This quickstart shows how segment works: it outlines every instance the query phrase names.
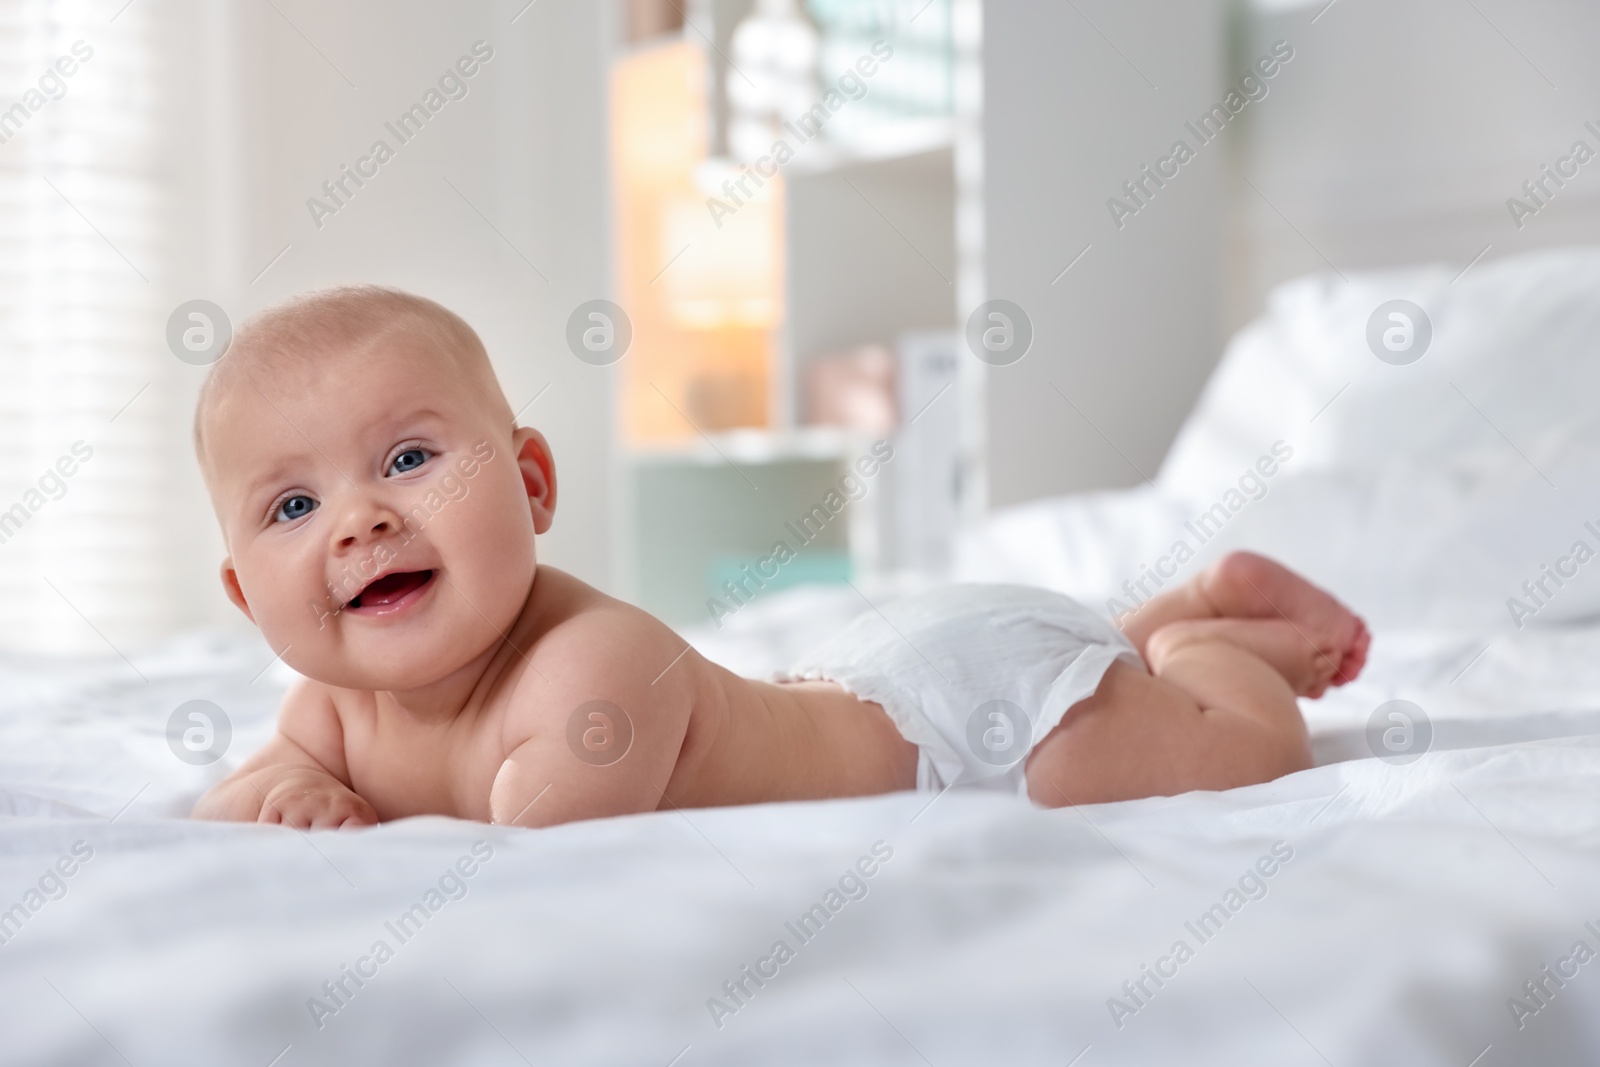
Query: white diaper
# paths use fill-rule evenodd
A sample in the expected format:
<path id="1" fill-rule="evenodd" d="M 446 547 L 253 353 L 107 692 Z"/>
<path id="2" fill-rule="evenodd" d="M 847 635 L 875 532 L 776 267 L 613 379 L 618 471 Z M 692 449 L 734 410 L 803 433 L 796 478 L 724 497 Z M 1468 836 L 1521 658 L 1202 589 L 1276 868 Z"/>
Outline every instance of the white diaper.
<path id="1" fill-rule="evenodd" d="M 1062 594 L 1026 586 L 961 584 L 942 587 L 865 612 L 775 681 L 826 680 L 840 685 L 858 698 L 881 704 L 905 738 L 920 748 L 917 789 L 938 791 L 952 785 L 1025 794 L 1024 758 L 1059 722 L 1068 709 L 1095 692 L 1105 672 L 1118 658 L 1145 670 L 1137 650 L 1106 619 Z"/>

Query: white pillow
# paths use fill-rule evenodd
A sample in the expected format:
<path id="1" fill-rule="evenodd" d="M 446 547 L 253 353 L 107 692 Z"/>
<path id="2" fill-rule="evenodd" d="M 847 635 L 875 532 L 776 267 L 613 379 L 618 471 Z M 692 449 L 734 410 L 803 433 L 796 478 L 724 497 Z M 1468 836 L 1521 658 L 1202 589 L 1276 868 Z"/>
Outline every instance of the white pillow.
<path id="1" fill-rule="evenodd" d="M 1457 279 L 1461 266 L 1434 266 L 1303 278 L 1281 286 L 1270 295 L 1267 313 L 1235 336 L 1164 462 L 1157 481 L 1170 494 L 1197 500 L 1212 499 L 1279 439 L 1294 448 L 1293 472 L 1323 469 L 1371 473 L 1398 459 L 1422 466 L 1480 473 L 1518 464 L 1529 470 L 1554 464 L 1574 440 L 1600 440 L 1594 397 L 1600 396 L 1600 247 L 1549 250 L 1477 264 Z M 1368 345 L 1368 323 L 1379 306 L 1398 298 L 1420 305 L 1433 326 L 1431 343 L 1419 360 L 1404 366 L 1382 362 Z"/>

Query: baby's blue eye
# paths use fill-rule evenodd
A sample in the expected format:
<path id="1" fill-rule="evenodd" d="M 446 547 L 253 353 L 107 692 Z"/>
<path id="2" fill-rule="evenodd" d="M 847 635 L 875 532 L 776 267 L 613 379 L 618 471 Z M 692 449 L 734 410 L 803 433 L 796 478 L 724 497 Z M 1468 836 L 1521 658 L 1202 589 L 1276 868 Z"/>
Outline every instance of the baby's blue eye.
<path id="1" fill-rule="evenodd" d="M 401 474 L 410 472 L 424 464 L 431 454 L 425 449 L 419 447 L 406 449 L 396 456 L 392 462 L 389 474 Z"/>
<path id="2" fill-rule="evenodd" d="M 308 515 L 319 506 L 317 501 L 305 495 L 295 495 L 283 501 L 275 511 L 273 518 L 275 522 L 291 522 Z"/>

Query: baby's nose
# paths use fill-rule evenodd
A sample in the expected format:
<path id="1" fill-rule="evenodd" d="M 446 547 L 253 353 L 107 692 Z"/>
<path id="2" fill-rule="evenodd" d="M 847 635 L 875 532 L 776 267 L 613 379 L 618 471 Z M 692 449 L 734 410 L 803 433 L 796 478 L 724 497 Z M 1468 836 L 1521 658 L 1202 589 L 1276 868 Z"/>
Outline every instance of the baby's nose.
<path id="1" fill-rule="evenodd" d="M 401 531 L 402 523 L 398 515 L 388 507 L 380 503 L 371 501 L 352 502 L 348 510 L 341 516 L 342 520 L 335 529 L 334 546 L 340 550 L 348 550 L 363 544 L 379 541 L 396 535 Z"/>
<path id="2" fill-rule="evenodd" d="M 393 531 L 393 525 L 388 519 L 381 519 L 372 524 L 368 533 L 369 537 L 380 537 Z M 343 537 L 340 541 L 341 547 L 350 547 L 363 539 L 358 535 L 353 534 Z"/>

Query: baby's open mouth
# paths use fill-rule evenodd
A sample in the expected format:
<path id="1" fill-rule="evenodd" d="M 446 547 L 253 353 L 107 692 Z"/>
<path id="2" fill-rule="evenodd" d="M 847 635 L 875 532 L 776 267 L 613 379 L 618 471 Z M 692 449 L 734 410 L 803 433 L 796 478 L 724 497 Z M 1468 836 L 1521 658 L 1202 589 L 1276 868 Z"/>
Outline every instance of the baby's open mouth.
<path id="1" fill-rule="evenodd" d="M 421 592 L 434 579 L 435 571 L 431 570 L 391 573 L 378 578 L 369 584 L 345 606 L 350 610 L 373 609 L 380 611 L 397 607 L 412 596 Z"/>

